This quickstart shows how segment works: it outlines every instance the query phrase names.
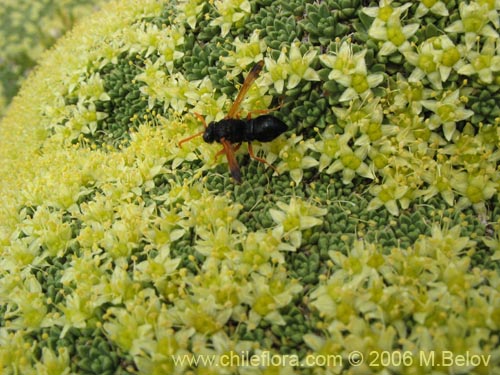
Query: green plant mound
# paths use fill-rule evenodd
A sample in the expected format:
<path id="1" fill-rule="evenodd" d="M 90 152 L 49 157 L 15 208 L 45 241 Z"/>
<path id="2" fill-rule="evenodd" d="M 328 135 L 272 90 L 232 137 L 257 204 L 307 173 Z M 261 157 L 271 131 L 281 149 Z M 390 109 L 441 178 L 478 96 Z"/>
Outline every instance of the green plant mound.
<path id="1" fill-rule="evenodd" d="M 500 307 L 499 106 L 500 67 L 498 2 L 484 1 L 361 2 L 356 0 L 311 2 L 295 1 L 129 1 L 114 2 L 63 38 L 32 73 L 0 125 L 0 346 L 0 369 L 3 374 L 375 374 L 494 374 L 500 372 Z M 179 147 L 179 141 L 204 129 L 197 113 L 208 122 L 224 119 L 252 65 L 263 59 L 265 67 L 242 101 L 238 115 L 243 118 L 268 108 L 289 127 L 286 133 L 272 142 L 254 145 L 255 153 L 273 165 L 279 173 L 249 157 L 244 146 L 235 153 L 244 182 L 233 183 L 224 155 L 216 159 L 220 147 L 195 138 Z"/>

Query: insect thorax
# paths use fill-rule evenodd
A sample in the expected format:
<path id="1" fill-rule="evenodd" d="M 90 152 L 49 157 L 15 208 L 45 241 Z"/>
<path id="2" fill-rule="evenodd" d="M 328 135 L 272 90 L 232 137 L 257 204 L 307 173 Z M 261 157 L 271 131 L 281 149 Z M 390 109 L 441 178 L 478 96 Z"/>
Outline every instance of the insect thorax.
<path id="1" fill-rule="evenodd" d="M 232 143 L 237 143 L 247 141 L 246 132 L 246 122 L 242 120 L 234 119 L 224 119 L 217 122 L 211 122 L 207 127 L 204 134 L 203 133 L 203 138 L 207 143 L 218 142 L 223 138 Z"/>

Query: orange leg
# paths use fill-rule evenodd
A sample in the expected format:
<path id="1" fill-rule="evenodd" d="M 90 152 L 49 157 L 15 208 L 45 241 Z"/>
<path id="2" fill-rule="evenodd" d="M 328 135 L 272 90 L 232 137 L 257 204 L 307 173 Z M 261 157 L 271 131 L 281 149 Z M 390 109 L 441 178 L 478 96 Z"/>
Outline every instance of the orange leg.
<path id="1" fill-rule="evenodd" d="M 185 138 L 178 142 L 178 146 L 182 148 L 182 144 L 188 141 L 201 135 L 206 131 L 204 130 L 202 131 L 197 133 L 189 137 Z M 202 123 L 205 129 L 207 128 L 207 126 L 205 120 L 200 114 L 196 113 L 194 113 L 195 117 L 197 117 Z"/>
<path id="2" fill-rule="evenodd" d="M 218 158 L 219 157 L 223 154 L 225 153 L 225 148 L 222 148 L 221 150 L 216 153 L 215 157 L 214 158 L 216 162 Z M 233 147 L 233 152 L 235 152 L 240 148 L 241 144 L 240 142 L 239 144 Z"/>
<path id="3" fill-rule="evenodd" d="M 204 130 L 200 132 L 193 135 L 189 137 L 185 138 L 178 142 L 178 146 L 181 147 L 182 147 L 182 144 L 188 141 L 201 135 L 206 131 Z"/>
<path id="4" fill-rule="evenodd" d="M 251 119 L 254 114 L 260 115 L 264 115 L 272 112 L 280 108 L 281 107 L 281 103 L 279 106 L 271 108 L 258 110 L 253 110 L 247 113 L 247 119 Z"/>
<path id="5" fill-rule="evenodd" d="M 217 160 L 221 155 L 225 153 L 225 148 L 223 148 L 215 154 L 214 159 L 216 162 Z"/>
<path id="6" fill-rule="evenodd" d="M 195 112 L 194 114 L 195 116 L 196 117 L 201 121 L 205 128 L 207 128 L 207 125 L 205 120 L 203 116 L 198 113 Z"/>
<path id="7" fill-rule="evenodd" d="M 250 142 L 248 142 L 248 150 L 250 157 L 264 164 L 265 164 L 271 168 L 277 173 L 279 174 L 278 170 L 264 159 L 256 156 L 253 152 L 253 150 L 252 146 Z"/>
<path id="8" fill-rule="evenodd" d="M 272 112 L 277 110 L 282 107 L 282 103 L 280 101 L 280 104 L 278 106 L 270 108 L 257 110 L 253 110 L 248 112 L 247 115 L 247 119 L 251 119 L 253 116 L 254 115 L 264 115 Z M 233 118 L 237 119 L 241 118 L 240 117 L 241 112 L 239 110 L 234 116 Z M 226 119 L 228 118 L 226 115 Z"/>

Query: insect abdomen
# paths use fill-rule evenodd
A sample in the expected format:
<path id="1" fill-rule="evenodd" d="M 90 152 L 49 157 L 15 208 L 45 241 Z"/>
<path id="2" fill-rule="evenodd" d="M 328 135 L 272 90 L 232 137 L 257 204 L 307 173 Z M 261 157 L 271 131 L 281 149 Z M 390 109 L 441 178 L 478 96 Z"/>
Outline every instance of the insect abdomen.
<path id="1" fill-rule="evenodd" d="M 256 140 L 262 142 L 269 142 L 273 140 L 283 133 L 287 130 L 287 125 L 277 118 L 273 116 L 269 115 L 265 115 L 249 120 L 246 130 L 248 141 Z"/>

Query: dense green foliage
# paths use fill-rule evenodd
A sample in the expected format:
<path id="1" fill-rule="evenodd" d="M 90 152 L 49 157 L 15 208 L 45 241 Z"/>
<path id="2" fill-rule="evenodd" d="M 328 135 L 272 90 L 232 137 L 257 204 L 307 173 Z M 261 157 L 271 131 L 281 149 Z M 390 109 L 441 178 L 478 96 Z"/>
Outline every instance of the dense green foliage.
<path id="1" fill-rule="evenodd" d="M 115 2 L 71 33 L 41 62 L 40 70 L 30 77 L 0 127 L 0 192 L 5 198 L 0 206 L 0 337 L 0 369 L 7 374 L 233 374 L 445 374 L 452 373 L 494 374 L 500 371 L 500 286 L 499 127 L 500 49 L 497 35 L 500 5 L 492 1 L 365 2 L 353 0 L 312 2 L 298 1 L 129 1 Z M 279 106 L 273 113 L 288 125 L 288 131 L 271 143 L 253 145 L 256 153 L 275 166 L 280 174 L 250 158 L 243 147 L 236 153 L 244 183 L 233 183 L 224 158 L 214 159 L 220 146 L 205 144 L 200 136 L 179 148 L 178 141 L 202 129 L 197 112 L 209 122 L 222 119 L 228 111 L 248 70 L 261 59 L 265 67 L 241 105 L 241 114 Z M 276 366 L 227 365 L 223 358 L 269 355 L 282 361 Z M 466 355 L 485 360 L 480 363 L 442 362 L 450 354 L 456 359 Z M 353 353 L 366 359 L 353 366 Z M 390 361 L 377 361 L 378 355 L 390 355 Z M 218 364 L 194 363 L 202 358 Z"/>

